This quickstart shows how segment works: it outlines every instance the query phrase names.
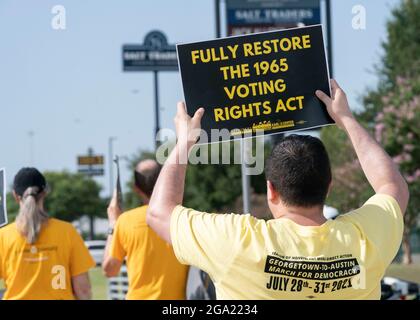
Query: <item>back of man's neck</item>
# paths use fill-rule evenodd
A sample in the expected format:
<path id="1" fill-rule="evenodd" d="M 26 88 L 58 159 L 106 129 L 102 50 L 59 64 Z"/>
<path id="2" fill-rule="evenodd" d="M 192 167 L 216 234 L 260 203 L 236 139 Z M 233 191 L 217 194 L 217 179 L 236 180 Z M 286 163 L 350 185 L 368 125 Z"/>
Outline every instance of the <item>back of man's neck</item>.
<path id="1" fill-rule="evenodd" d="M 300 207 L 282 207 L 284 208 L 279 208 L 278 212 L 272 215 L 277 219 L 284 218 L 289 219 L 298 224 L 304 226 L 319 226 L 323 224 L 327 221 L 323 214 L 323 208 L 321 207 L 304 208 Z"/>

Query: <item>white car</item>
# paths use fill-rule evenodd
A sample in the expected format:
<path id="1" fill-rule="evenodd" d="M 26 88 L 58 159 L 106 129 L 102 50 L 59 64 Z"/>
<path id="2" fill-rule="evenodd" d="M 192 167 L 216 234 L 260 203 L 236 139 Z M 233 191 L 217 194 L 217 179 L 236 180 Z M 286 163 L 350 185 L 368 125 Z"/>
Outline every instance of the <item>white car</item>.
<path id="1" fill-rule="evenodd" d="M 391 287 L 394 294 L 390 299 L 395 300 L 419 300 L 419 286 L 418 284 L 402 280 L 397 278 L 391 277 L 383 277 L 383 283 Z"/>
<path id="2" fill-rule="evenodd" d="M 92 240 L 88 241 L 85 241 L 85 244 L 96 263 L 97 266 L 101 266 L 103 258 L 105 250 L 106 242 L 107 241 L 101 240 Z"/>

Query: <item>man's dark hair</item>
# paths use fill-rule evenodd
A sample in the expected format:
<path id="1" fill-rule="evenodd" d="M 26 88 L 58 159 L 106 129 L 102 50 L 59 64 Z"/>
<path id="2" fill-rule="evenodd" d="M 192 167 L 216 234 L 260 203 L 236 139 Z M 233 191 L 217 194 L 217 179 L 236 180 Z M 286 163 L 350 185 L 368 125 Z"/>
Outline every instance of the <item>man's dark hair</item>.
<path id="1" fill-rule="evenodd" d="M 306 135 L 291 135 L 282 139 L 274 148 L 270 156 L 267 160 L 265 169 L 266 179 L 270 181 L 273 185 L 275 190 L 280 194 L 282 200 L 286 205 L 304 207 L 310 207 L 324 204 L 332 177 L 329 157 L 323 144 L 320 140 L 314 137 Z"/>
<path id="2" fill-rule="evenodd" d="M 134 170 L 134 180 L 136 187 L 142 191 L 147 197 L 151 197 L 152 193 L 160 172 L 162 166 L 158 163 L 156 163 L 156 165 L 149 169 L 144 170 L 143 169 L 141 173 L 136 170 Z"/>

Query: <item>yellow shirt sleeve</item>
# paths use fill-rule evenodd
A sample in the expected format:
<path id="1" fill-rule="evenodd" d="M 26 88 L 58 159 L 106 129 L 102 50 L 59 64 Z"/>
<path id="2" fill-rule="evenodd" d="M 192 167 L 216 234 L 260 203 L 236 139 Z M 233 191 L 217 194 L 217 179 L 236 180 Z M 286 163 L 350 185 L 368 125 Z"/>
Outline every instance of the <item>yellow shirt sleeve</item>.
<path id="1" fill-rule="evenodd" d="M 126 252 L 123 245 L 122 233 L 121 230 L 122 226 L 121 222 L 121 218 L 120 217 L 115 225 L 114 230 L 114 232 L 111 243 L 109 255 L 113 258 L 123 262 L 126 255 Z"/>
<path id="2" fill-rule="evenodd" d="M 2 257 L 4 253 L 3 252 L 2 240 L 0 236 L 0 279 L 3 279 L 4 277 L 2 269 L 3 268 L 3 264 Z"/>
<path id="3" fill-rule="evenodd" d="M 171 224 L 170 229 L 172 245 L 177 258 L 182 264 L 193 265 L 208 273 L 216 281 L 222 278 L 224 273 L 229 267 L 238 246 L 241 240 L 242 234 L 246 232 L 245 223 L 250 219 L 250 215 L 224 214 L 211 214 L 192 210 L 178 205 L 173 211 L 171 218 Z"/>
<path id="4" fill-rule="evenodd" d="M 401 244 L 404 226 L 402 213 L 398 203 L 393 197 L 383 194 L 375 194 L 360 208 L 341 217 L 343 219 L 356 225 L 367 239 L 372 242 L 377 249 L 379 254 L 382 258 L 385 268 L 390 264 L 397 254 Z"/>
<path id="5" fill-rule="evenodd" d="M 96 264 L 89 251 L 85 245 L 82 238 L 74 228 L 71 233 L 71 245 L 70 268 L 70 273 L 72 277 L 82 274 L 88 271 L 92 268 L 96 266 Z"/>

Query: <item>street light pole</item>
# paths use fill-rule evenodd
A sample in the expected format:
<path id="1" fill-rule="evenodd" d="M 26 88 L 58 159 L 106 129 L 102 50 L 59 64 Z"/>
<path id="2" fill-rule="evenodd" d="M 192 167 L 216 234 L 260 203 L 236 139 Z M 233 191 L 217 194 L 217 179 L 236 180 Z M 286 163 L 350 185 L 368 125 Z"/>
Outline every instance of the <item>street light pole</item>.
<path id="1" fill-rule="evenodd" d="M 250 213 L 251 209 L 250 204 L 250 176 L 247 172 L 248 170 L 247 166 L 248 164 L 249 153 L 252 152 L 250 147 L 251 139 L 245 140 L 243 137 L 241 140 L 241 166 L 242 186 L 243 208 L 243 213 L 245 214 Z"/>
<path id="2" fill-rule="evenodd" d="M 250 144 L 252 140 L 246 141 L 243 137 L 240 142 L 241 162 L 242 189 L 243 207 L 243 213 L 250 213 L 250 176 L 247 174 L 248 172 L 247 166 L 248 162 L 247 160 L 249 156 L 249 152 L 251 152 Z M 221 38 L 221 29 L 220 8 L 220 4 L 221 0 L 215 0 L 215 9 L 216 31 L 216 38 Z"/>
<path id="3" fill-rule="evenodd" d="M 108 138 L 108 149 L 109 161 L 108 159 L 109 165 L 109 179 L 110 185 L 109 183 L 110 198 L 112 198 L 113 194 L 114 179 L 113 168 L 113 143 L 117 138 L 112 136 Z"/>
<path id="4" fill-rule="evenodd" d="M 95 236 L 95 217 L 92 215 L 89 216 L 90 234 L 90 240 L 94 240 Z M 93 179 L 92 168 L 92 164 L 89 164 L 88 172 L 89 172 L 88 176 L 91 178 L 89 179 Z M 94 148 L 90 147 L 88 149 L 88 157 L 93 157 L 94 153 L 93 149 Z"/>
<path id="5" fill-rule="evenodd" d="M 220 12 L 220 0 L 215 0 L 215 9 L 216 27 L 216 38 L 220 38 L 221 36 Z"/>
<path id="6" fill-rule="evenodd" d="M 328 44 L 327 51 L 329 66 L 330 77 L 333 78 L 333 65 L 332 50 L 333 52 L 332 43 L 332 27 L 331 6 L 331 0 L 326 0 L 326 9 L 327 29 L 327 42 Z"/>
<path id="7" fill-rule="evenodd" d="M 155 70 L 154 72 L 154 76 L 155 104 L 155 150 L 157 150 L 158 146 L 158 133 L 160 129 L 159 107 L 159 101 L 158 82 L 158 71 Z"/>

